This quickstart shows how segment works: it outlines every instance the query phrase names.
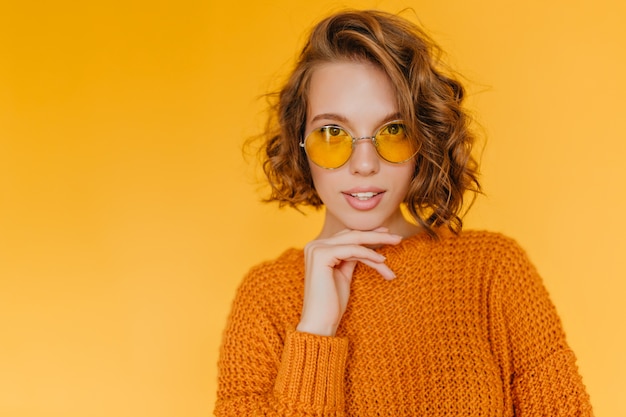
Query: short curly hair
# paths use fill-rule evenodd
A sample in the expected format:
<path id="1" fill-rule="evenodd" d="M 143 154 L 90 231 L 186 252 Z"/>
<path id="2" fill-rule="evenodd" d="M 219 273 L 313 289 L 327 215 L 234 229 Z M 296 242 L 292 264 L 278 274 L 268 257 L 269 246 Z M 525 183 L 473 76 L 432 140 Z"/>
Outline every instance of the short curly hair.
<path id="1" fill-rule="evenodd" d="M 419 146 L 412 182 L 404 201 L 411 216 L 432 236 L 436 236 L 435 228 L 445 226 L 457 234 L 462 228 L 461 216 L 465 191 L 480 192 L 478 165 L 471 154 L 474 137 L 469 128 L 470 118 L 462 107 L 465 91 L 461 83 L 455 79 L 440 61 L 440 49 L 420 27 L 403 18 L 386 12 L 367 10 L 361 11 L 349 10 L 332 15 L 319 22 L 313 29 L 287 81 L 276 95 L 270 109 L 271 115 L 263 135 L 264 145 L 262 151 L 263 168 L 271 187 L 271 194 L 266 200 L 297 208 L 302 205 L 321 207 L 323 203 L 315 190 L 307 158 L 299 143 L 303 136 L 306 122 L 308 89 L 312 74 L 316 67 L 323 63 L 352 60 L 372 63 L 385 72 L 396 90 L 399 112 L 406 126 L 407 133 Z"/>

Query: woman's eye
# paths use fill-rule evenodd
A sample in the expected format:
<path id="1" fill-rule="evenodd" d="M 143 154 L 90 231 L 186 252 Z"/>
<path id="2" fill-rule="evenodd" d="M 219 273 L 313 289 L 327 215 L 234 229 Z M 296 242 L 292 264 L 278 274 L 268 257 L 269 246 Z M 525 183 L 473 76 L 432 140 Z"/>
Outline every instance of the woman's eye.
<path id="1" fill-rule="evenodd" d="M 402 133 L 403 126 L 399 124 L 392 124 L 388 126 L 387 126 L 386 130 L 388 134 L 395 135 Z"/>
<path id="2" fill-rule="evenodd" d="M 328 133 L 332 136 L 337 136 L 341 134 L 341 129 L 338 127 L 334 126 L 330 126 L 329 128 L 328 126 Z"/>

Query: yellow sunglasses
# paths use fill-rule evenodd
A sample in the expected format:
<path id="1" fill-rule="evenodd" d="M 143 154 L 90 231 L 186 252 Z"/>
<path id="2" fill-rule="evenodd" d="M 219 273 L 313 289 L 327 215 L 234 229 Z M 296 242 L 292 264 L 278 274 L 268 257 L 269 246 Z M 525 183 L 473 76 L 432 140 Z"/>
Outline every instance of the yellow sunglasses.
<path id="1" fill-rule="evenodd" d="M 312 131 L 299 145 L 304 148 L 307 155 L 313 163 L 323 168 L 334 169 L 341 167 L 349 160 L 356 142 L 363 140 L 371 140 L 379 156 L 387 162 L 398 164 L 408 161 L 418 153 L 417 145 L 406 135 L 404 123 L 400 120 L 394 120 L 382 125 L 373 136 L 357 137 L 352 136 L 345 128 L 337 125 L 325 125 Z"/>

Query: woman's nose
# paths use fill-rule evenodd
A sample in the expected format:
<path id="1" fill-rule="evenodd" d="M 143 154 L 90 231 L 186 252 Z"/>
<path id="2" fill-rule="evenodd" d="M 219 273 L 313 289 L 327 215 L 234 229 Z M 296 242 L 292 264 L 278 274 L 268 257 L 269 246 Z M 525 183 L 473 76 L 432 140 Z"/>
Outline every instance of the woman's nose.
<path id="1" fill-rule="evenodd" d="M 378 172 L 380 165 L 380 160 L 374 144 L 372 138 L 366 137 L 368 138 L 360 138 L 354 142 L 352 154 L 349 163 L 351 173 L 367 176 Z"/>

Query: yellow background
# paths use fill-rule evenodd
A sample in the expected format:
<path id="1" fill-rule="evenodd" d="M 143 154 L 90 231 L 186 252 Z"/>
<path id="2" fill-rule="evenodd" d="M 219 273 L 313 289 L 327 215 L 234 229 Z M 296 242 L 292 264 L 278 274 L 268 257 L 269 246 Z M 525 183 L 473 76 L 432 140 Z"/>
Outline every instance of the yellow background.
<path id="1" fill-rule="evenodd" d="M 620 0 L 544 1 L 291 1 L 218 2 L 214 1 L 3 1 L 0 13 L 0 416 L 206 416 L 215 402 L 217 356 L 221 334 L 237 283 L 252 264 L 276 256 L 288 246 L 300 246 L 313 237 L 321 223 L 321 213 L 302 214 L 261 204 L 253 168 L 242 159 L 241 143 L 263 124 L 263 101 L 256 99 L 283 78 L 311 23 L 341 6 L 377 7 L 396 12 L 410 5 L 469 83 L 470 104 L 488 141 L 482 159 L 485 197 L 480 197 L 467 220 L 468 227 L 501 231 L 517 239 L 535 261 L 559 310 L 598 416 L 626 416 L 625 256 L 626 216 L 626 78 L 626 2 Z"/>

